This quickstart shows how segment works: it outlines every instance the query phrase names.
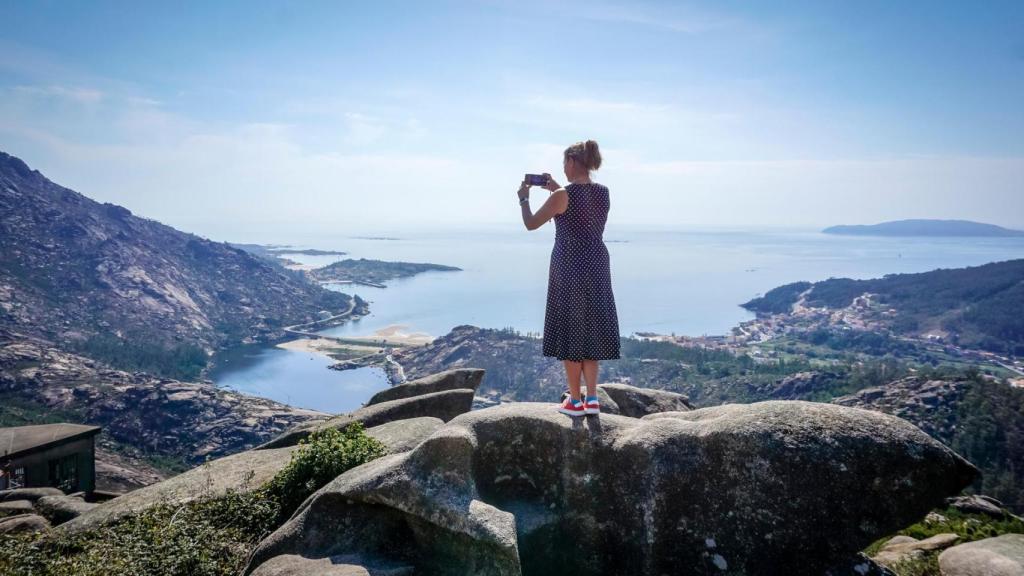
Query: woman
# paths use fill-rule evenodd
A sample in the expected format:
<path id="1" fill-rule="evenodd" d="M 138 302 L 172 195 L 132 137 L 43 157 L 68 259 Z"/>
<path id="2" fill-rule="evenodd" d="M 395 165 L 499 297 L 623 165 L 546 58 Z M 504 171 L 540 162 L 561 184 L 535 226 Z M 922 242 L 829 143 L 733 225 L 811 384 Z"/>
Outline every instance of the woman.
<path id="1" fill-rule="evenodd" d="M 551 219 L 555 219 L 556 235 L 551 257 L 543 339 L 543 355 L 562 360 L 567 374 L 569 395 L 558 408 L 559 412 L 573 416 L 600 413 L 597 393 L 598 361 L 621 357 L 617 314 L 611 282 L 609 254 L 602 238 L 610 205 L 608 188 L 591 180 L 590 172 L 600 167 L 602 159 L 596 141 L 589 140 L 571 145 L 564 151 L 563 168 L 569 183 L 564 189 L 546 172 L 547 183 L 543 186 L 552 193 L 536 214 L 532 213 L 528 202 L 530 186 L 525 178 L 518 192 L 524 224 L 528 230 L 535 230 Z M 587 382 L 588 395 L 581 399 L 580 373 Z"/>

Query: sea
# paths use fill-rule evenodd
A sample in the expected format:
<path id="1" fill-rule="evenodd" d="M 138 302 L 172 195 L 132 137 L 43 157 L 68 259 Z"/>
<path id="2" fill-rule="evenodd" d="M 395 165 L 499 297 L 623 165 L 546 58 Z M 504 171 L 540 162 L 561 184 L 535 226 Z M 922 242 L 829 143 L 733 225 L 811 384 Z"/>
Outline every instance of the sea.
<path id="1" fill-rule="evenodd" d="M 640 332 L 685 335 L 726 334 L 737 324 L 754 316 L 739 305 L 785 283 L 842 277 L 861 279 L 975 265 L 1024 257 L 1024 238 L 878 237 L 828 235 L 812 229 L 653 229 L 636 226 L 607 227 L 604 237 L 610 256 L 611 272 L 621 335 L 626 336 Z M 364 336 L 391 325 L 401 325 L 404 332 L 421 332 L 440 337 L 463 323 L 485 328 L 510 328 L 539 337 L 542 333 L 554 227 L 550 225 L 534 231 L 510 227 L 447 229 L 380 233 L 372 236 L 339 234 L 270 235 L 255 242 L 347 252 L 339 257 L 281 253 L 300 263 L 320 266 L 345 258 L 434 263 L 460 267 L 462 271 L 433 271 L 387 282 L 386 289 L 359 285 L 332 285 L 327 288 L 358 295 L 369 302 L 369 315 L 322 332 L 330 336 Z M 340 372 L 326 369 L 333 361 L 320 355 L 265 346 L 232 349 L 217 358 L 210 376 L 218 385 L 305 408 L 339 414 L 359 407 L 376 391 L 389 386 L 382 370 L 373 367 Z"/>

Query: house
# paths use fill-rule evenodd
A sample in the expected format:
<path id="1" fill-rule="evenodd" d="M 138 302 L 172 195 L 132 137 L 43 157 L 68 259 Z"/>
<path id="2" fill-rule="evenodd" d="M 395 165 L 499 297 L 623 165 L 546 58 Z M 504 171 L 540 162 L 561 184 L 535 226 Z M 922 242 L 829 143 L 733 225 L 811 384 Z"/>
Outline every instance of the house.
<path id="1" fill-rule="evenodd" d="M 101 427 L 66 423 L 47 424 L 0 428 L 0 490 L 25 487 L 55 486 L 67 493 L 83 491 L 91 494 L 95 489 L 95 436 L 101 431 Z"/>

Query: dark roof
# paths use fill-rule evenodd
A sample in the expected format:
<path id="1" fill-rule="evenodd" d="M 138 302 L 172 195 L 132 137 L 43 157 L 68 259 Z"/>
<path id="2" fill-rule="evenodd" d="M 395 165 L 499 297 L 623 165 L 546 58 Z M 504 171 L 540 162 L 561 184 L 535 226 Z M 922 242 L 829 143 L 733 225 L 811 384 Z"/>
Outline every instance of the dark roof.
<path id="1" fill-rule="evenodd" d="M 101 427 L 66 423 L 51 424 L 0 428 L 0 458 L 11 458 L 22 454 L 39 450 L 54 444 L 64 443 L 76 439 L 88 437 L 97 434 L 101 431 Z"/>

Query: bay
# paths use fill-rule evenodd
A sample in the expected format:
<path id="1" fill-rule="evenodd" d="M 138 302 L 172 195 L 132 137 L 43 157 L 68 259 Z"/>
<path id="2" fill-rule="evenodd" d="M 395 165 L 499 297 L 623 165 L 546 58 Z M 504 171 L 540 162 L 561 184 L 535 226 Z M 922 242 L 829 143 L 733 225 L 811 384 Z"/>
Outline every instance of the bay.
<path id="1" fill-rule="evenodd" d="M 735 325 L 754 316 L 739 305 L 777 286 L 801 280 L 816 281 L 832 277 L 871 278 L 891 274 L 970 266 L 1024 257 L 1024 238 L 903 238 L 834 236 L 811 230 L 654 230 L 642 227 L 608 226 L 604 235 L 609 254 L 621 335 L 648 332 L 694 335 L 727 334 Z M 387 326 L 402 325 L 403 332 L 423 332 L 437 337 L 464 323 L 487 328 L 513 328 L 527 335 L 542 336 L 550 257 L 555 228 L 550 225 L 531 232 L 515 227 L 472 228 L 416 231 L 382 230 L 378 236 L 390 239 L 358 237 L 344 233 L 281 237 L 268 230 L 261 243 L 346 251 L 345 255 L 320 256 L 284 254 L 299 263 L 321 266 L 347 257 L 442 264 L 463 268 L 454 272 L 433 271 L 387 282 L 386 289 L 350 284 L 331 285 L 327 288 L 358 295 L 370 303 L 370 315 L 321 332 L 333 336 L 367 336 Z M 341 372 L 326 369 L 330 359 L 304 352 L 266 348 L 218 368 L 210 377 L 220 385 L 298 406 L 333 412 L 347 411 L 361 404 L 375 391 L 388 386 L 382 371 L 372 368 Z"/>
<path id="2" fill-rule="evenodd" d="M 334 361 L 326 356 L 268 346 L 254 346 L 237 347 L 218 354 L 209 376 L 216 385 L 250 395 L 266 398 L 292 406 L 336 414 L 349 412 L 358 408 L 376 392 L 390 386 L 382 369 L 374 368 L 363 368 L 355 370 L 339 371 L 327 369 Z"/>

